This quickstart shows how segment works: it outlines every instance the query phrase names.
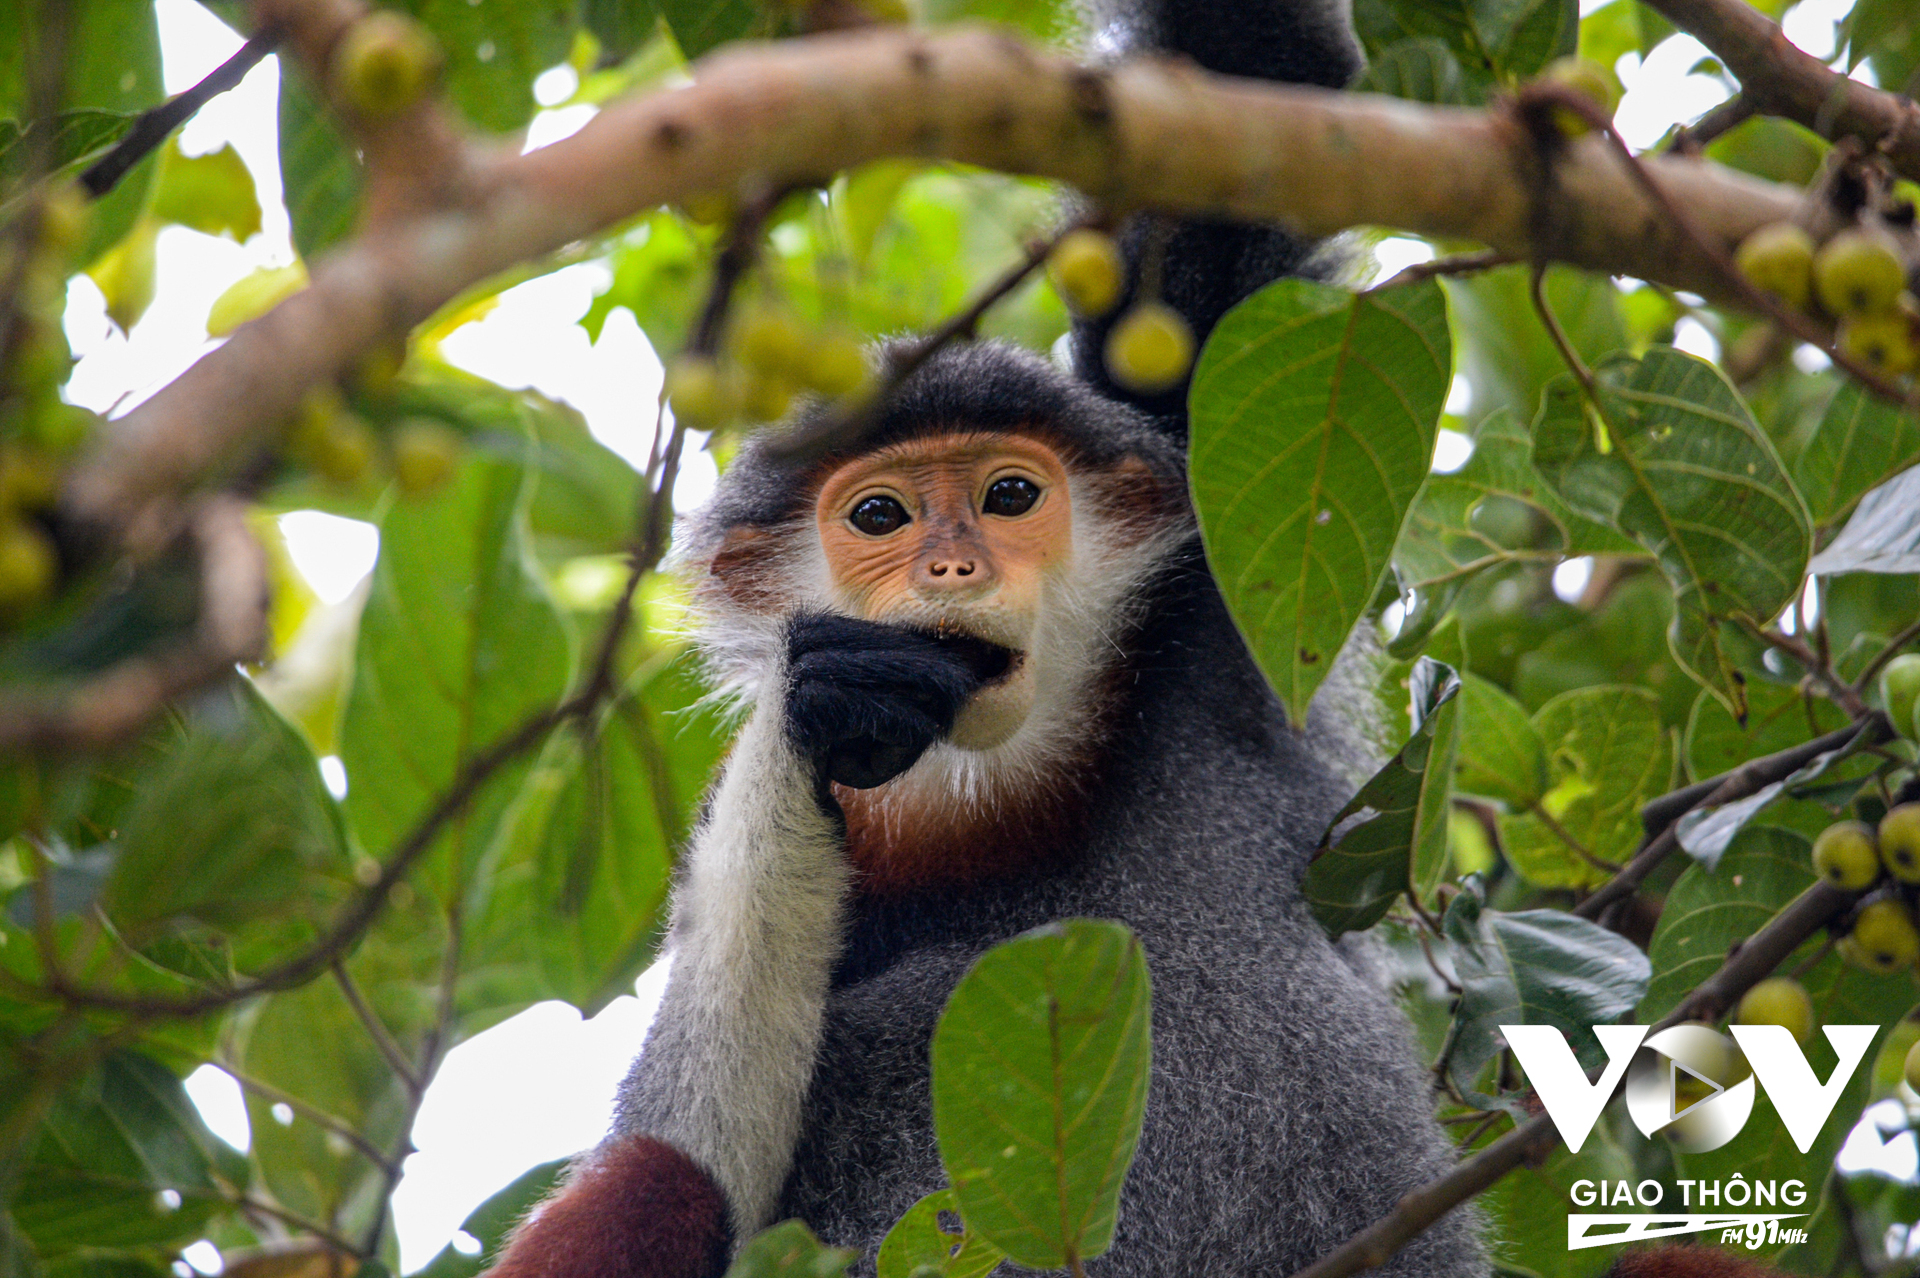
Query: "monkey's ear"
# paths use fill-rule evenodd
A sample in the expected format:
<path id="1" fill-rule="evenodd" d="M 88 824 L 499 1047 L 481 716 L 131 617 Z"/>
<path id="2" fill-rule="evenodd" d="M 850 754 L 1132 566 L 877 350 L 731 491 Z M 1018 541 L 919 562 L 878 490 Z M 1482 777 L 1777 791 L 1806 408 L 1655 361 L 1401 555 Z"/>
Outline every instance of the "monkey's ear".
<path id="1" fill-rule="evenodd" d="M 707 564 L 708 586 L 719 590 L 729 602 L 740 608 L 762 612 L 776 610 L 785 597 L 781 567 L 785 557 L 781 553 L 785 539 L 794 535 L 792 529 L 783 532 L 752 525 L 738 525 L 729 529 Z"/>
<path id="2" fill-rule="evenodd" d="M 611 1141 L 587 1157 L 564 1188 L 525 1219 L 487 1278 L 715 1278 L 724 1272 L 732 1243 L 725 1195 L 699 1165 L 668 1143 L 638 1134 Z"/>
<path id="3" fill-rule="evenodd" d="M 1143 536 L 1191 518 L 1191 509 L 1184 476 L 1163 474 L 1138 457 L 1129 455 L 1092 473 L 1088 486 L 1089 493 L 1103 514 L 1122 528 L 1136 529 Z"/>

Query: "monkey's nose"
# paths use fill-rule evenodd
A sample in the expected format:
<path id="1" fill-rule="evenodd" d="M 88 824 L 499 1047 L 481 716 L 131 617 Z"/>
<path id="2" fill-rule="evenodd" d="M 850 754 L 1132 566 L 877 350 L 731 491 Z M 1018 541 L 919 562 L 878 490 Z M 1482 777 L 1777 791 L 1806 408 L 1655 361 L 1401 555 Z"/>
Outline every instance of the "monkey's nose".
<path id="1" fill-rule="evenodd" d="M 933 553 L 921 561 L 919 578 L 922 588 L 938 592 L 982 589 L 990 585 L 994 577 L 992 565 L 984 556 L 962 550 L 947 550 Z"/>

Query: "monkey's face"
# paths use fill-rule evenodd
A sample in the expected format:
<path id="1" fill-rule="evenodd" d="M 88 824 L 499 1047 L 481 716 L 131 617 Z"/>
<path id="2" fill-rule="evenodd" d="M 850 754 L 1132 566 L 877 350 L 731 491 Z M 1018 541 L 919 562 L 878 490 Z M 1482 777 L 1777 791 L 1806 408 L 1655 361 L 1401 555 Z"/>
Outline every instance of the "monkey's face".
<path id="1" fill-rule="evenodd" d="M 951 739 L 963 747 L 990 748 L 1016 732 L 1033 705 L 1035 673 L 1028 660 L 1052 584 L 1069 569 L 1073 543 L 1073 512 L 1066 468 L 1056 451 L 1035 439 L 1002 434 L 957 433 L 902 443 L 852 460 L 827 477 L 816 498 L 815 517 L 823 556 L 836 593 L 849 612 L 867 619 L 963 633 L 1012 649 L 1017 654 L 1007 674 L 984 688 L 962 711 Z"/>

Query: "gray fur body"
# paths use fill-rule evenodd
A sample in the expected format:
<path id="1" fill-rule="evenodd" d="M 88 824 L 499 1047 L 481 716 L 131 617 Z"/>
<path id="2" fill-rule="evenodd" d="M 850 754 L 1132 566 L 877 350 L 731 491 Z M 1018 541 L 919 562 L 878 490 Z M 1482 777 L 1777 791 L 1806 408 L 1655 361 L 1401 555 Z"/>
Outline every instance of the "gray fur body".
<path id="1" fill-rule="evenodd" d="M 1285 718 L 1234 630 L 1195 548 L 1163 574 L 1149 624 L 1136 643 L 1136 681 L 1118 737 L 1125 743 L 1098 780 L 1080 855 L 1065 867 L 993 888 L 858 905 L 824 1014 L 821 1053 L 779 1215 L 804 1218 L 825 1240 L 873 1252 L 890 1224 L 921 1196 L 945 1185 L 931 1126 L 927 1044 L 946 998 L 973 959 L 992 945 L 1052 920 L 1081 915 L 1122 920 L 1142 938 L 1153 978 L 1154 1068 L 1142 1142 L 1124 1191 L 1115 1246 L 1088 1269 L 1105 1275 L 1290 1274 L 1390 1209 L 1400 1194 L 1449 1165 L 1452 1151 L 1433 1123 L 1429 1078 L 1416 1062 L 1405 1020 L 1386 992 L 1361 978 L 1307 914 L 1298 882 L 1323 826 L 1351 791 Z M 1460 1212 L 1421 1237 L 1381 1272 L 1404 1275 L 1485 1274 L 1474 1218 Z"/>

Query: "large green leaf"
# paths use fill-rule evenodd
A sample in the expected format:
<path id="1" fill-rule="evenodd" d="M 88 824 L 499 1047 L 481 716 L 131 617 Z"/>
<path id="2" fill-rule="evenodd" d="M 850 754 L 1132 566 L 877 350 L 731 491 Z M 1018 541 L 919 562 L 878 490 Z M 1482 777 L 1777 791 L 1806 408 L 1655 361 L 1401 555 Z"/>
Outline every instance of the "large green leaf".
<path id="1" fill-rule="evenodd" d="M 1382 93 L 1413 101 L 1439 105 L 1474 105 L 1484 100 L 1484 84 L 1469 82 L 1454 51 L 1441 39 L 1425 35 L 1399 41 L 1373 54 L 1355 90 Z"/>
<path id="2" fill-rule="evenodd" d="M 42 15 L 63 13 L 68 21 L 60 79 L 60 117 L 54 124 L 56 152 L 71 156 L 80 138 L 68 136 L 76 127 L 97 147 L 106 137 L 94 127 L 106 123 L 92 112 L 127 118 L 158 105 L 164 98 L 157 22 L 152 0 L 89 0 L 83 4 L 21 3 L 0 4 L 0 123 L 8 124 L 7 135 L 16 138 L 29 116 L 28 70 L 42 59 Z M 124 176 L 110 194 L 95 203 L 92 230 L 77 260 L 88 262 L 126 235 L 143 207 L 157 166 L 151 155 Z M 0 167 L 0 197 L 17 174 L 6 164 Z M 0 166 L 13 155 L 0 152 Z"/>
<path id="3" fill-rule="evenodd" d="M 478 961 L 492 963 L 525 957 L 538 973 L 543 996 L 565 998 L 590 1016 L 623 991 L 651 958 L 664 922 L 669 871 L 723 737 L 709 714 L 700 713 L 685 670 L 663 670 L 635 697 L 597 719 L 591 733 L 567 732 L 550 743 L 506 814 L 482 914 L 473 927 Z M 523 926 L 529 916 L 543 920 L 539 929 Z"/>
<path id="4" fill-rule="evenodd" d="M 1302 890 L 1315 917 L 1331 936 L 1373 926 L 1402 892 L 1430 893 L 1445 865 L 1446 834 L 1454 756 L 1459 737 L 1458 702 L 1461 682 L 1450 666 L 1422 656 L 1411 675 L 1414 726 L 1410 740 L 1335 817 L 1309 866 Z"/>
<path id="5" fill-rule="evenodd" d="M 293 244 L 301 256 L 309 259 L 350 233 L 357 213 L 364 178 L 357 154 L 314 96 L 308 82 L 299 75 L 281 75 L 279 97 L 279 153 L 285 205 L 290 219 Z"/>
<path id="6" fill-rule="evenodd" d="M 1676 595 L 1676 616 L 1669 640 L 1679 664 L 1740 714 L 1744 713 L 1744 691 L 1730 638 L 1721 632 L 1740 618 L 1759 625 L 1771 621 L 1798 591 L 1809 553 L 1811 533 L 1807 514 L 1767 436 L 1723 374 L 1713 365 L 1670 348 L 1654 347 L 1640 360 L 1618 357 L 1597 369 L 1598 429 L 1583 391 L 1569 375 L 1549 383 L 1535 433 L 1534 464 L 1573 510 L 1616 527 L 1656 556 Z"/>
<path id="7" fill-rule="evenodd" d="M 1515 811 L 1526 811 L 1543 800 L 1548 788 L 1548 765 L 1543 739 L 1523 706 L 1495 684 L 1469 672 L 1463 678 L 1460 743 L 1455 784 L 1462 791 L 1499 800 Z"/>
<path id="8" fill-rule="evenodd" d="M 1817 526 L 1843 518 L 1861 495 L 1920 461 L 1920 418 L 1911 409 L 1889 405 L 1852 379 L 1843 381 L 1811 437 L 1794 462 L 1794 478 Z"/>
<path id="9" fill-rule="evenodd" d="M 1508 913 L 1484 909 L 1476 893 L 1464 890 L 1451 901 L 1442 925 L 1461 992 L 1447 1054 L 1449 1074 L 1463 1094 L 1476 1091 L 1480 1073 L 1497 1049 L 1501 1024 L 1550 1025 L 1561 1029 L 1589 1065 L 1597 1062 L 1598 1049 L 1589 1027 L 1616 1022 L 1636 1007 L 1646 991 L 1650 973 L 1649 961 L 1631 941 L 1601 926 L 1563 911 L 1540 909 Z"/>
<path id="10" fill-rule="evenodd" d="M 1474 418 L 1505 407 L 1519 423 L 1531 422 L 1538 410 L 1541 387 L 1564 371 L 1564 360 L 1534 313 L 1528 267 L 1516 266 L 1444 281 L 1460 351 L 1460 370 L 1472 387 L 1473 397 L 1470 413 Z M 1576 351 L 1591 363 L 1628 345 L 1628 332 L 1622 316 L 1620 294 L 1606 278 L 1565 267 L 1548 269 L 1544 293 Z"/>
<path id="11" fill-rule="evenodd" d="M 1191 477 L 1195 503 L 1216 577 L 1251 650 L 1297 722 L 1377 590 L 1409 507 L 1428 469 L 1452 361 L 1443 296 L 1434 282 L 1357 295 L 1291 278 L 1270 285 L 1234 309 L 1217 325 L 1199 361 L 1191 392 Z"/>
<path id="12" fill-rule="evenodd" d="M 142 943 L 161 921 L 189 919 L 228 929 L 277 910 L 318 923 L 345 893 L 350 866 L 339 808 L 323 786 L 315 758 L 303 738 L 245 680 L 236 680 L 199 700 L 167 754 L 151 761 L 119 826 L 117 860 L 101 897 L 105 909 L 128 939 Z"/>
<path id="13" fill-rule="evenodd" d="M 11 1200 L 12 1219 L 43 1256 L 50 1258 L 82 1248 L 117 1248 L 150 1245 L 181 1246 L 199 1237 L 211 1215 L 222 1207 L 222 1184 L 236 1188 L 246 1182 L 246 1161 L 209 1132 L 173 1073 L 138 1053 L 114 1052 L 62 1094 L 45 1119 L 39 1141 L 20 1172 Z"/>
<path id="14" fill-rule="evenodd" d="M 1119 1193 L 1139 1136 L 1149 1080 L 1151 1042 L 1149 977 L 1139 942 L 1117 923 L 1078 919 L 1043 927 L 992 949 L 975 963 L 954 991 L 936 1030 L 931 1050 L 934 1121 L 942 1159 L 967 1227 L 1029 1269 L 1055 1269 L 1102 1254 L 1112 1241 Z"/>
<path id="15" fill-rule="evenodd" d="M 1672 746 L 1659 721 L 1658 700 L 1652 693 L 1635 687 L 1607 686 L 1579 689 L 1552 699 L 1534 716 L 1533 725 L 1546 751 L 1550 785 L 1533 808 L 1500 818 L 1500 834 L 1509 861 L 1529 881 L 1545 887 L 1581 887 L 1595 885 L 1610 876 L 1606 864 L 1619 865 L 1629 857 L 1641 838 L 1639 811 L 1646 801 L 1667 790 L 1672 768 Z"/>
<path id="16" fill-rule="evenodd" d="M 943 1213 L 958 1217 L 958 1204 L 952 1189 L 943 1189 L 927 1195 L 908 1210 L 888 1232 L 877 1255 L 877 1278 L 930 1278 L 923 1269 L 930 1266 L 940 1278 L 984 1278 L 1004 1259 L 1003 1253 L 981 1237 L 964 1229 L 954 1233 L 940 1224 Z"/>
<path id="17" fill-rule="evenodd" d="M 503 132 L 523 126 L 537 108 L 531 90 L 535 76 L 566 59 L 574 29 L 575 5 L 571 0 L 403 0 L 401 7 L 417 15 L 438 37 L 446 56 L 445 83 L 447 94 L 469 120 L 482 128 Z"/>
<path id="18" fill-rule="evenodd" d="M 526 526 L 527 483 L 521 467 L 476 456 L 438 493 L 395 503 L 381 524 L 381 547 L 359 631 L 354 677 L 341 730 L 341 754 L 349 779 L 346 809 L 363 846 L 378 857 L 393 848 L 426 813 L 473 755 L 560 699 L 570 676 L 568 632 L 531 559 Z M 426 878 L 450 901 L 481 861 L 498 820 L 527 768 L 524 762 L 505 767 L 437 841 Z"/>

